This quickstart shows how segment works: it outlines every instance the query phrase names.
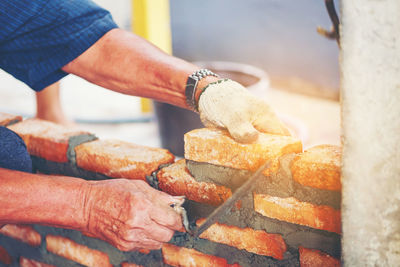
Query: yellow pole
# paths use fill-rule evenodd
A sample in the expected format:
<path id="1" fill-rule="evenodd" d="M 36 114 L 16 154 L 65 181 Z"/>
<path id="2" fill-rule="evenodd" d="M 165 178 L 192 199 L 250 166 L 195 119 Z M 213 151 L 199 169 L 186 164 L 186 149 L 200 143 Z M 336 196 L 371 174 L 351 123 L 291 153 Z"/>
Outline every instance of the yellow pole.
<path id="1" fill-rule="evenodd" d="M 132 0 L 132 28 L 133 32 L 149 41 L 167 53 L 172 54 L 172 45 L 170 23 L 170 19 L 169 0 Z M 141 108 L 143 113 L 152 112 L 152 107 L 149 99 L 141 98 Z"/>

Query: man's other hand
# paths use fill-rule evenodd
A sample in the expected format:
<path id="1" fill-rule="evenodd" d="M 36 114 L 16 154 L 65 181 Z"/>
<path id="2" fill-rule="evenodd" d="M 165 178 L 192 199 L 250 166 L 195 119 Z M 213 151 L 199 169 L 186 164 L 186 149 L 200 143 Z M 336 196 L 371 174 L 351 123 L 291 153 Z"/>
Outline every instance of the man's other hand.
<path id="1" fill-rule="evenodd" d="M 182 229 L 181 217 L 169 205 L 177 202 L 176 198 L 165 193 L 151 188 L 146 182 L 138 180 L 114 179 L 101 181 L 91 182 L 89 191 L 86 202 L 87 234 L 104 240 L 110 243 L 119 249 L 125 251 L 137 250 L 142 248 L 151 249 L 160 249 L 163 243 L 169 241 L 172 237 L 175 230 Z"/>
<path id="2" fill-rule="evenodd" d="M 288 130 L 275 114 L 268 104 L 249 93 L 248 90 L 238 83 L 231 80 L 221 80 L 217 82 L 210 84 L 201 95 L 199 99 L 199 111 L 202 122 L 208 127 L 212 127 L 227 128 L 231 135 L 236 141 L 244 143 L 254 142 L 258 137 L 259 132 L 262 132 L 281 135 L 290 135 Z"/>

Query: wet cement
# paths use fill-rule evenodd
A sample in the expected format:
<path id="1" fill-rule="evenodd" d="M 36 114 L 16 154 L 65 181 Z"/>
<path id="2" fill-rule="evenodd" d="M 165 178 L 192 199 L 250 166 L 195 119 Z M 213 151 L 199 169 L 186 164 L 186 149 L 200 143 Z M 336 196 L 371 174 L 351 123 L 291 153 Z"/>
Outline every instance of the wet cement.
<path id="1" fill-rule="evenodd" d="M 340 192 L 320 189 L 301 185 L 293 179 L 289 166 L 295 155 L 291 154 L 282 157 L 280 160 L 280 167 L 278 171 L 270 177 L 266 177 L 265 179 L 259 179 L 259 183 L 256 187 L 255 193 L 256 192 L 284 198 L 293 197 L 301 201 L 312 203 L 318 205 L 325 205 L 330 206 L 336 209 L 340 209 L 341 200 L 341 196 Z M 203 163 L 187 160 L 186 163 L 188 170 L 197 181 L 206 182 L 210 182 L 225 186 L 230 188 L 234 191 L 244 183 L 252 174 L 252 172 L 245 170 L 240 170 L 222 166 L 219 166 L 207 163 Z"/>
<path id="2" fill-rule="evenodd" d="M 73 164 L 77 163 L 76 162 L 76 158 L 75 147 L 81 144 L 99 139 L 95 135 L 91 134 L 83 134 L 85 135 L 80 135 L 71 137 L 69 138 L 67 154 L 68 161 Z"/>

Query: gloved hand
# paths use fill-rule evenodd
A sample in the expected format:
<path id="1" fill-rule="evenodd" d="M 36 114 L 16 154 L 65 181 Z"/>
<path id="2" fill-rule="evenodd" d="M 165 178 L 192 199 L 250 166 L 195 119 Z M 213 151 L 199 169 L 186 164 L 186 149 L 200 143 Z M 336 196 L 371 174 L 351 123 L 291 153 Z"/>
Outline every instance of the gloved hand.
<path id="1" fill-rule="evenodd" d="M 198 106 L 200 117 L 206 127 L 212 127 L 227 128 L 232 137 L 238 142 L 247 143 L 254 142 L 258 137 L 259 132 L 263 132 L 282 135 L 290 135 L 289 131 L 277 117 L 268 104 L 249 93 L 248 90 L 238 83 L 228 79 L 209 84 L 200 95 Z"/>
<path id="2" fill-rule="evenodd" d="M 153 189 L 146 182 L 139 180 L 113 179 L 112 180 L 96 181 L 90 182 L 90 187 L 85 206 L 85 210 L 87 221 L 87 227 L 83 230 L 87 235 L 105 240 L 121 250 L 126 251 L 134 250 L 143 248 L 150 249 L 161 249 L 162 243 L 167 242 L 172 238 L 174 231 L 182 229 L 182 223 L 180 215 L 169 205 L 183 202 L 181 198 L 171 196 L 163 192 Z"/>

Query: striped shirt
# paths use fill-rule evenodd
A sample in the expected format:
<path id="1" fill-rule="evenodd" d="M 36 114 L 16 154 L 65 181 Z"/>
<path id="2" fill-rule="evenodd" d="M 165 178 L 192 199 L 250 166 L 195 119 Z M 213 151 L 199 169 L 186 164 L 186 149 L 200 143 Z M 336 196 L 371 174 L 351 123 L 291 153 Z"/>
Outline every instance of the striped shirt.
<path id="1" fill-rule="evenodd" d="M 84 52 L 106 33 L 117 26 L 108 12 L 89 0 L 0 0 L 0 68 L 22 81 L 37 92 L 67 75 L 61 68 Z"/>

